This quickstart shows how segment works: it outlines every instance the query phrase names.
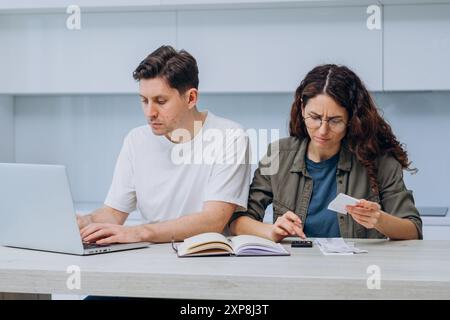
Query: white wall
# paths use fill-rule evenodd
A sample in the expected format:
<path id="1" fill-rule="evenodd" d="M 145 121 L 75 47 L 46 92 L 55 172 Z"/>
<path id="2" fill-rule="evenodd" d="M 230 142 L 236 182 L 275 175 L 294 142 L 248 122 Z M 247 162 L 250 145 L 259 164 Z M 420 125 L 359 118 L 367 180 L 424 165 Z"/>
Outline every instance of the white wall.
<path id="1" fill-rule="evenodd" d="M 369 90 L 382 90 L 382 33 L 378 30 L 369 30 L 366 25 L 366 6 L 364 6 L 274 9 L 191 11 L 179 11 L 177 21 L 178 38 L 177 45 L 188 50 L 198 59 L 202 78 L 200 89 L 209 92 L 290 92 L 313 66 L 326 63 L 346 64 L 364 78 Z"/>
<path id="2" fill-rule="evenodd" d="M 362 75 L 371 90 L 382 90 L 382 31 L 366 28 L 366 6 L 300 8 L 217 10 L 181 10 L 128 12 L 81 12 L 81 30 L 69 30 L 65 24 L 69 16 L 63 10 L 51 13 L 45 12 L 0 14 L 0 42 L 2 46 L 0 53 L 0 93 L 15 94 L 54 94 L 119 93 L 130 94 L 135 91 L 136 85 L 131 76 L 133 70 L 144 57 L 162 44 L 170 44 L 189 50 L 198 60 L 202 81 L 199 88 L 205 92 L 288 92 L 313 65 L 330 62 L 346 64 Z"/>
<path id="3" fill-rule="evenodd" d="M 389 6 L 384 6 L 384 90 L 448 90 L 450 86 L 450 64 L 448 60 L 450 53 L 450 4 L 434 4 L 429 5 Z"/>
<path id="4" fill-rule="evenodd" d="M 141 114 L 139 101 L 137 97 L 125 96 L 48 96 L 44 97 L 29 96 L 16 98 L 16 111 L 15 122 L 16 150 L 15 154 L 17 162 L 58 163 L 67 165 L 75 201 L 100 201 L 104 198 L 111 179 L 116 157 L 119 153 L 122 141 L 128 130 L 135 126 L 145 123 Z"/>
<path id="5" fill-rule="evenodd" d="M 132 77 L 132 72 L 143 58 L 162 44 L 175 44 L 176 36 L 175 24 L 176 12 L 155 12 L 147 11 L 137 12 L 81 13 L 81 30 L 69 30 L 66 26 L 66 20 L 69 16 L 64 10 L 59 13 L 0 14 L 0 41 L 1 45 L 0 56 L 0 93 L 22 94 L 45 93 L 59 94 L 76 93 L 103 93 L 133 92 L 137 86 Z"/>
<path id="6" fill-rule="evenodd" d="M 14 98 L 11 96 L 4 96 L 0 95 L 0 162 L 14 162 L 14 113 L 13 104 Z"/>
<path id="7" fill-rule="evenodd" d="M 102 201 L 109 187 L 116 158 L 124 136 L 133 127 L 145 124 L 137 96 L 127 95 L 105 96 L 29 96 L 17 97 L 15 101 L 15 157 L 18 162 L 57 163 L 67 164 L 75 201 Z M 450 178 L 450 150 L 448 142 L 450 138 L 450 92 L 423 92 L 421 93 L 384 93 L 376 94 L 376 99 L 386 118 L 401 141 L 405 143 L 414 166 L 419 167 L 419 173 L 413 176 L 405 172 L 405 180 L 408 188 L 414 190 L 417 206 L 450 206 L 448 182 Z M 279 128 L 281 137 L 287 135 L 289 111 L 293 96 L 289 94 L 234 94 L 214 95 L 201 95 L 199 109 L 207 109 L 214 113 L 234 120 L 240 123 L 246 128 Z"/>
<path id="8" fill-rule="evenodd" d="M 410 159 L 419 170 L 415 176 L 405 172 L 404 176 L 407 187 L 413 190 L 416 202 L 419 206 L 450 206 L 450 190 L 449 186 L 450 176 L 450 99 L 450 92 L 420 92 L 398 93 L 385 93 L 376 95 L 377 101 L 384 114 L 400 141 L 406 144 Z"/>

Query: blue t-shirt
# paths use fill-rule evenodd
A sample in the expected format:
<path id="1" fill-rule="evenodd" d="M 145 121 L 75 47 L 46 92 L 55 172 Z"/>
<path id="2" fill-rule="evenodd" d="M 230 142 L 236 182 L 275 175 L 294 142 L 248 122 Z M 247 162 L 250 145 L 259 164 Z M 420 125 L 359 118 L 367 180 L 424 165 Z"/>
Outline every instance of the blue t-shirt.
<path id="1" fill-rule="evenodd" d="M 313 189 L 310 201 L 306 220 L 304 223 L 304 231 L 307 237 L 340 237 L 340 230 L 336 212 L 327 209 L 328 205 L 336 196 L 337 185 L 336 184 L 336 175 L 337 165 L 339 157 L 339 153 L 329 159 L 318 163 L 306 158 L 306 165 L 307 171 L 312 178 L 313 182 Z"/>

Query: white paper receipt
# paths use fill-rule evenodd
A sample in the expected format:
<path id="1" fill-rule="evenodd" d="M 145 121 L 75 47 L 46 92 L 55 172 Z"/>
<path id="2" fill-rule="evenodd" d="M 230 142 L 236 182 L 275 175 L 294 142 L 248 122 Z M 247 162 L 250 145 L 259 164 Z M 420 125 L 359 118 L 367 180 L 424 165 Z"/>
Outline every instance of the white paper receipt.
<path id="1" fill-rule="evenodd" d="M 334 211 L 338 212 L 342 214 L 347 214 L 347 210 L 344 208 L 348 205 L 355 205 L 360 201 L 357 199 L 342 193 L 339 193 L 336 198 L 332 201 L 330 203 L 328 206 L 328 209 Z"/>
<path id="2" fill-rule="evenodd" d="M 353 242 L 345 242 L 343 238 L 316 238 L 315 241 L 316 244 L 324 255 L 350 255 L 362 253 L 366 253 L 369 251 L 357 248 Z"/>

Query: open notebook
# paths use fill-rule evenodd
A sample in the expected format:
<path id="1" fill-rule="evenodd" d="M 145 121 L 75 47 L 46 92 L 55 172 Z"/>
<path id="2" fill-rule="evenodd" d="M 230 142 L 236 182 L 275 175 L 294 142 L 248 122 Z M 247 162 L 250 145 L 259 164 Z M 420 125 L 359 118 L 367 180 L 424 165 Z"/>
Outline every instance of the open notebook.
<path id="1" fill-rule="evenodd" d="M 229 239 L 218 233 L 204 233 L 186 239 L 180 244 L 173 248 L 176 250 L 179 257 L 203 256 L 220 255 L 251 256 L 269 256 L 290 255 L 290 253 L 280 244 L 257 236 L 247 235 L 236 236 Z"/>

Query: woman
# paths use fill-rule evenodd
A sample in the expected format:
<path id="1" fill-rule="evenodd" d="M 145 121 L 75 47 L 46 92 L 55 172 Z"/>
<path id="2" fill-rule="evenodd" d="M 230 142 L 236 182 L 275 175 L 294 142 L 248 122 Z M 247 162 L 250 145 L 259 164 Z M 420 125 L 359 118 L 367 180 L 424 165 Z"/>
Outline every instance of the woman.
<path id="1" fill-rule="evenodd" d="M 297 89 L 291 111 L 290 128 L 290 137 L 282 139 L 269 147 L 268 155 L 261 161 L 251 184 L 247 211 L 234 213 L 230 225 L 233 234 L 253 234 L 278 242 L 287 236 L 314 237 L 375 238 L 406 239 L 422 239 L 422 223 L 411 192 L 407 190 L 403 181 L 403 169 L 412 171 L 406 152 L 393 133 L 390 127 L 379 114 L 369 92 L 356 74 L 344 66 L 322 65 L 310 71 Z M 328 205 L 338 193 L 344 193 L 361 200 L 357 205 L 347 207 L 347 215 L 328 210 Z M 263 224 L 265 208 L 273 202 L 274 224 Z M 270 172 L 267 167 L 276 168 L 275 172 Z"/>

